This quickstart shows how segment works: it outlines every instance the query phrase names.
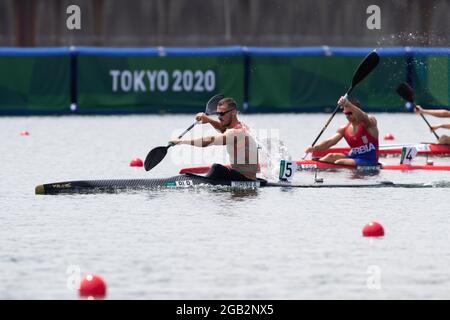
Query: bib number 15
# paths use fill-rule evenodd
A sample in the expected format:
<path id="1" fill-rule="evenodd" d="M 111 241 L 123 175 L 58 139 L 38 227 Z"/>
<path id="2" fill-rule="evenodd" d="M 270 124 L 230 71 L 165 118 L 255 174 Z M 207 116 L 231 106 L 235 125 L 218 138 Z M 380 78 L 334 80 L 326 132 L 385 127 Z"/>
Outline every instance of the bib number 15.
<path id="1" fill-rule="evenodd" d="M 280 163 L 279 179 L 283 181 L 291 181 L 297 169 L 297 165 L 296 162 L 284 160 L 281 160 Z"/>

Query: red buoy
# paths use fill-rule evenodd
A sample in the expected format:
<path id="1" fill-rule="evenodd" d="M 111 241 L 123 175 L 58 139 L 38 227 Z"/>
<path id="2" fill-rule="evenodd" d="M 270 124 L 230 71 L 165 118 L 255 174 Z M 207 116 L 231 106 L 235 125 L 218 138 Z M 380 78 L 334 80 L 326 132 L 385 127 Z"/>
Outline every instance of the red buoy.
<path id="1" fill-rule="evenodd" d="M 103 298 L 106 294 L 106 285 L 104 281 L 100 276 L 93 274 L 88 274 L 81 280 L 80 284 L 79 291 L 80 296 L 84 297 L 95 298 Z"/>
<path id="2" fill-rule="evenodd" d="M 368 237 L 375 237 L 384 236 L 384 230 L 383 226 L 379 223 L 375 221 L 372 221 L 364 226 L 363 231 L 362 229 L 363 236 Z"/>
<path id="3" fill-rule="evenodd" d="M 391 133 L 387 133 L 384 137 L 384 140 L 394 140 L 395 138 Z"/>
<path id="4" fill-rule="evenodd" d="M 130 161 L 130 166 L 133 167 L 141 167 L 143 166 L 143 162 L 142 160 L 138 158 L 135 158 Z"/>
<path id="5" fill-rule="evenodd" d="M 25 130 L 24 130 L 20 132 L 20 135 L 23 136 L 28 136 L 29 134 L 29 132 Z"/>

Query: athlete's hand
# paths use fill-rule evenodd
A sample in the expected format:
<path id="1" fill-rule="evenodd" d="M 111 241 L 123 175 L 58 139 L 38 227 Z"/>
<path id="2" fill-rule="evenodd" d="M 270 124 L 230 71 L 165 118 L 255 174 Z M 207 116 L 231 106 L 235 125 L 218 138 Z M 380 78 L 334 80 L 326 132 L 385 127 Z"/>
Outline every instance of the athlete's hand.
<path id="1" fill-rule="evenodd" d="M 311 152 L 315 151 L 315 147 L 311 146 L 309 146 L 305 149 L 305 153 L 313 153 Z"/>
<path id="2" fill-rule="evenodd" d="M 420 114 L 423 113 L 423 108 L 419 105 L 415 105 L 414 109 L 414 113 L 415 112 Z"/>
<path id="3" fill-rule="evenodd" d="M 431 130 L 432 132 L 440 128 L 441 128 L 441 124 L 436 124 L 438 125 L 431 125 Z"/>
<path id="4" fill-rule="evenodd" d="M 197 113 L 196 118 L 195 116 L 196 121 L 200 121 L 202 123 L 208 123 L 209 118 L 205 113 L 201 112 L 202 113 Z"/>
<path id="5" fill-rule="evenodd" d="M 181 143 L 181 140 L 179 139 L 174 139 L 170 141 L 169 142 L 168 144 L 172 146 L 176 145 Z"/>
<path id="6" fill-rule="evenodd" d="M 345 97 L 341 96 L 338 101 L 337 104 L 342 108 L 344 107 L 348 100 Z"/>

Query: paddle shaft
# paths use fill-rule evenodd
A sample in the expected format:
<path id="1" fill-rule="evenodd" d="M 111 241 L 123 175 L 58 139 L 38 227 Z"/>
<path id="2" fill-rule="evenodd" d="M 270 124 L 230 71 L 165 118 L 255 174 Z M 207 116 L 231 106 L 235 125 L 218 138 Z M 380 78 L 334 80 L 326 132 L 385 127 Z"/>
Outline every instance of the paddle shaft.
<path id="1" fill-rule="evenodd" d="M 325 131 L 339 109 L 339 107 L 341 106 L 337 105 L 334 111 L 328 120 L 325 125 L 322 129 L 319 134 L 314 141 L 311 146 L 314 147 L 317 142 L 323 133 Z M 350 87 L 346 94 L 344 96 L 345 100 L 346 99 L 353 89 L 353 87 Z M 306 152 L 302 159 L 305 159 L 308 154 Z"/>
<path id="2" fill-rule="evenodd" d="M 335 115 L 339 109 L 339 107 L 341 106 L 337 105 L 333 113 L 328 120 L 325 125 L 322 129 L 321 131 L 314 141 L 311 146 L 314 147 L 314 146 L 317 142 L 323 133 L 331 122 Z M 348 95 L 351 91 L 351 89 L 345 94 L 344 98 L 347 99 Z"/>
<path id="3" fill-rule="evenodd" d="M 195 122 L 190 126 L 182 133 L 179 135 L 177 139 L 180 139 L 188 132 L 197 124 L 200 122 L 197 122 L 199 121 Z M 169 143 L 167 146 L 167 148 L 169 148 L 173 146 L 174 144 Z"/>
<path id="4" fill-rule="evenodd" d="M 440 138 L 431 126 L 427 119 L 425 117 L 421 112 L 420 114 L 422 118 L 426 123 L 435 136 L 438 141 Z M 415 107 L 415 104 L 414 105 Z"/>
<path id="5" fill-rule="evenodd" d="M 178 136 L 178 139 L 180 139 L 195 126 L 198 122 L 196 122 L 194 123 L 183 132 L 183 133 Z"/>
<path id="6" fill-rule="evenodd" d="M 397 89 L 397 93 L 404 99 L 410 103 L 413 107 L 415 109 L 417 105 L 414 101 L 414 92 L 410 85 L 408 83 L 404 82 L 399 85 Z M 435 136 L 438 141 L 440 138 L 422 113 L 419 113 L 422 118 L 426 123 Z"/>

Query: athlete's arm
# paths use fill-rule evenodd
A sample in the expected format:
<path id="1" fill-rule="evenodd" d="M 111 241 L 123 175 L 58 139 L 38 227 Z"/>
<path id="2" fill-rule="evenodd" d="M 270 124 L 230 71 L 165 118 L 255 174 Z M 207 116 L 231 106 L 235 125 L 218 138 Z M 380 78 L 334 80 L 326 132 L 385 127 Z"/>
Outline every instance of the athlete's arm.
<path id="1" fill-rule="evenodd" d="M 168 143 L 175 145 L 182 144 L 190 145 L 198 147 L 205 147 L 213 145 L 225 145 L 226 143 L 226 135 L 224 134 L 220 134 L 222 135 L 212 136 L 203 137 L 192 139 L 183 140 L 177 139 L 172 140 Z"/>
<path id="2" fill-rule="evenodd" d="M 363 121 L 367 129 L 371 128 L 372 127 L 376 127 L 377 125 L 376 119 L 374 117 L 370 116 L 352 103 L 348 100 L 341 97 L 338 102 L 339 106 L 344 106 L 344 105 L 351 110 L 355 116 Z"/>
<path id="3" fill-rule="evenodd" d="M 356 106 L 348 100 L 343 97 L 341 97 L 338 102 L 339 106 L 344 106 L 351 110 L 352 113 L 358 118 L 362 120 L 365 126 L 368 131 L 373 137 L 378 138 L 379 133 L 378 131 L 376 118 L 372 116 L 370 116 L 358 107 Z"/>
<path id="4" fill-rule="evenodd" d="M 450 117 L 450 112 L 449 110 L 441 109 L 438 110 L 424 109 L 419 105 L 416 105 L 414 110 L 416 113 L 425 114 L 431 115 L 437 117 Z"/>
<path id="5" fill-rule="evenodd" d="M 226 129 L 227 128 L 222 127 L 222 126 L 220 123 L 220 121 L 213 119 L 205 114 L 206 113 L 198 113 L 196 116 L 196 120 L 199 121 L 204 124 L 207 123 L 211 124 L 216 130 L 222 133 L 224 133 Z"/>
<path id="6" fill-rule="evenodd" d="M 328 139 L 322 141 L 316 145 L 314 147 L 310 146 L 306 148 L 305 152 L 309 153 L 315 151 L 323 151 L 328 149 L 332 146 L 336 144 L 342 139 L 344 135 L 344 131 L 345 127 L 340 127 L 337 131 L 335 135 L 334 135 Z"/>
<path id="7" fill-rule="evenodd" d="M 203 137 L 194 139 L 182 140 L 175 139 L 170 142 L 176 144 L 186 144 L 199 147 L 206 147 L 212 145 L 226 145 L 228 141 L 228 143 L 235 143 L 236 139 L 244 141 L 240 139 L 245 139 L 246 134 L 244 130 L 240 129 L 227 129 L 225 133 L 214 136 Z"/>
<path id="8" fill-rule="evenodd" d="M 445 123 L 441 124 L 433 125 L 431 126 L 433 130 L 436 130 L 440 128 L 446 129 L 450 129 L 450 123 L 446 123 L 444 124 Z"/>

